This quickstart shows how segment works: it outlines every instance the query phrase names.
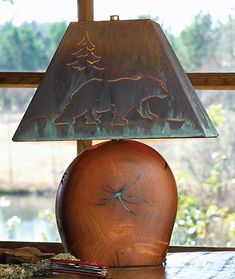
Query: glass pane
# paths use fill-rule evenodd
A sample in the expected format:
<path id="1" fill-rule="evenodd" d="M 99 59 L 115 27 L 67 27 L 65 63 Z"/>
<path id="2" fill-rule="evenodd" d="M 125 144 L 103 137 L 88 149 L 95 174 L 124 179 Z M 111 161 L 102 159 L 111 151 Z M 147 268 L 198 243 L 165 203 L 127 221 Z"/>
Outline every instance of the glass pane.
<path id="1" fill-rule="evenodd" d="M 73 142 L 60 142 L 14 143 L 11 139 L 34 92 L 32 89 L 1 89 L 0 94 L 0 119 L 1 123 L 0 138 L 0 235 L 1 240 L 36 241 L 59 241 L 60 239 L 57 230 L 54 212 L 56 192 L 61 178 L 64 172 L 76 155 L 76 144 Z"/>
<path id="2" fill-rule="evenodd" d="M 47 67 L 64 33 L 69 22 L 72 21 L 77 20 L 77 10 L 76 1 L 72 0 L 63 1 L 49 0 L 34 1 L 26 0 L 13 0 L 11 1 L 0 1 L 0 9 L 1 13 L 0 22 L 0 71 L 44 71 Z"/>
<path id="3" fill-rule="evenodd" d="M 235 246 L 235 207 L 234 203 L 235 195 L 235 172 L 234 168 L 235 162 L 235 150 L 234 129 L 233 120 L 235 120 L 235 92 L 231 91 L 206 91 L 198 93 L 211 118 L 216 126 L 219 133 L 219 137 L 215 139 L 196 139 L 176 140 L 160 141 L 149 144 L 164 156 L 169 164 L 176 178 L 179 194 L 179 202 L 176 222 L 171 242 L 171 245 L 224 246 Z"/>
<path id="4" fill-rule="evenodd" d="M 179 2 L 167 0 L 134 0 L 128 1 L 122 0 L 118 1 L 100 0 L 95 0 L 95 20 L 109 20 L 110 15 L 117 14 L 122 19 L 150 18 L 160 23 L 164 31 L 172 45 L 186 72 L 229 71 L 235 71 L 235 31 L 235 3 L 233 0 L 217 1 L 188 1 L 184 0 Z"/>

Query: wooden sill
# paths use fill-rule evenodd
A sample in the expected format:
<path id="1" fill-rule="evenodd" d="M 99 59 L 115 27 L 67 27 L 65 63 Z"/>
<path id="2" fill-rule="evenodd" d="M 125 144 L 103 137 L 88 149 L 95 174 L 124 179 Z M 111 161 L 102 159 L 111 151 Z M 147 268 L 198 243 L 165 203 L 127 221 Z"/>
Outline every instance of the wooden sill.
<path id="1" fill-rule="evenodd" d="M 63 253 L 64 251 L 62 244 L 63 243 L 41 242 L 25 242 L 5 241 L 0 241 L 0 248 L 7 248 L 11 249 L 14 248 L 27 247 L 25 246 L 31 247 L 35 247 L 45 253 L 48 252 L 52 252 L 57 254 L 59 253 Z M 170 246 L 168 252 L 172 253 L 181 252 L 198 252 L 203 251 L 201 252 L 209 251 L 207 252 L 220 251 L 235 251 L 235 247 L 227 248 L 229 247 L 200 247 L 180 246 Z"/>
<path id="2" fill-rule="evenodd" d="M 194 88 L 200 90 L 235 90 L 235 73 L 186 73 L 191 82 Z M 44 72 L 0 72 L 0 88 L 37 88 L 44 75 Z"/>

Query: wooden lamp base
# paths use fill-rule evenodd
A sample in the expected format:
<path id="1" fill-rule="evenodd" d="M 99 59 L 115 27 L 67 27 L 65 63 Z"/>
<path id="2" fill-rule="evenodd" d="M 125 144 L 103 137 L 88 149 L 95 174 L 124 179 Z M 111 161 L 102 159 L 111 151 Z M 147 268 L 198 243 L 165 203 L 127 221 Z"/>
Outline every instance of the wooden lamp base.
<path id="1" fill-rule="evenodd" d="M 59 232 L 66 251 L 85 261 L 101 263 L 111 266 L 132 266 L 161 264 L 164 260 L 169 244 L 177 210 L 177 190 L 174 177 L 168 165 L 162 156 L 153 149 L 142 143 L 129 140 L 121 140 L 119 141 L 111 141 L 89 147 L 78 155 L 65 172 L 59 187 L 56 200 L 56 215 Z"/>

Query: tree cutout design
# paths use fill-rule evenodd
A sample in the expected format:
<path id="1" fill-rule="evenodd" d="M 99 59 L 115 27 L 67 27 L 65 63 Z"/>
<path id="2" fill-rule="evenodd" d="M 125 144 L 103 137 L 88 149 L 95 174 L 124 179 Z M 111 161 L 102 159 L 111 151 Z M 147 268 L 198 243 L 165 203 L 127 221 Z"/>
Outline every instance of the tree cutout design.
<path id="1" fill-rule="evenodd" d="M 75 61 L 66 64 L 67 66 L 72 68 L 74 70 L 78 71 L 89 70 L 87 71 L 92 70 L 94 69 L 98 71 L 103 71 L 105 68 L 98 64 L 100 64 L 101 57 L 97 55 L 94 53 L 95 47 L 95 45 L 90 41 L 89 36 L 87 31 L 85 35 L 83 38 L 78 44 L 79 50 L 71 54 L 75 57 Z"/>
<path id="2" fill-rule="evenodd" d="M 100 107 L 100 110 L 107 111 L 106 107 L 108 106 L 110 111 L 110 100 L 106 100 L 107 105 L 100 100 L 100 96 L 105 94 L 105 90 L 103 89 L 104 73 L 105 69 L 101 61 L 102 57 L 95 53 L 95 46 L 89 38 L 88 31 L 77 45 L 79 50 L 71 54 L 75 57 L 74 61 L 66 64 L 70 68 L 75 71 L 77 71 L 84 74 L 84 80 L 76 90 L 72 93 L 64 107 L 62 112 L 58 115 L 56 117 L 54 121 L 56 125 L 59 124 L 66 124 L 70 123 L 75 124 L 79 117 L 85 115 L 86 119 L 85 124 L 98 124 L 98 120 L 96 116 L 96 112 L 94 112 L 94 108 Z"/>

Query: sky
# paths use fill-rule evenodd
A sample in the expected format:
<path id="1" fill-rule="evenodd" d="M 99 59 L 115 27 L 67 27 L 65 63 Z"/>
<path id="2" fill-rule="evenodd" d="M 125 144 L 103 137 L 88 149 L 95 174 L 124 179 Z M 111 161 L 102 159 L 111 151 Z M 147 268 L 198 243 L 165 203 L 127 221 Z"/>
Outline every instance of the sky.
<path id="1" fill-rule="evenodd" d="M 172 0 L 94 0 L 95 20 L 109 20 L 110 15 L 116 14 L 120 15 L 120 19 L 136 19 L 140 15 L 148 15 L 154 18 L 158 17 L 160 18 L 159 23 L 163 23 L 163 25 L 174 33 L 179 33 L 185 26 L 190 25 L 197 13 L 202 10 L 205 13 L 210 13 L 215 21 L 219 20 L 223 22 L 227 20 L 228 14 L 235 16 L 235 0 L 180 0 L 176 1 Z M 76 6 L 77 0 L 14 0 L 14 5 L 7 1 L 0 0 L 0 25 L 7 21 L 13 21 L 14 24 L 18 25 L 25 21 L 30 22 L 34 20 L 41 22 L 50 22 L 64 20 L 69 22 L 77 20 L 77 11 Z"/>

